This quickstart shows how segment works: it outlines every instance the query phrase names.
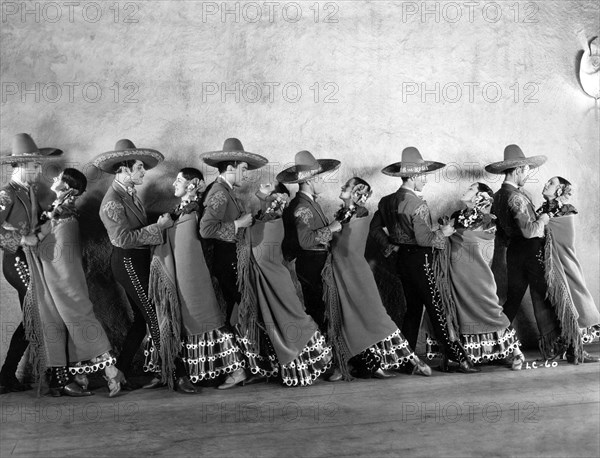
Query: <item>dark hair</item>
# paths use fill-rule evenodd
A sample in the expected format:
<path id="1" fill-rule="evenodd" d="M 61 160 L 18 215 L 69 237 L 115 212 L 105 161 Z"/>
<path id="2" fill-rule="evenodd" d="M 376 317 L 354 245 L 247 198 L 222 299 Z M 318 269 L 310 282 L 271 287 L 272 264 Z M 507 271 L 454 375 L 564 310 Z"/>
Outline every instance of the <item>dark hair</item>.
<path id="1" fill-rule="evenodd" d="M 129 169 L 131 169 L 135 163 L 137 161 L 134 159 L 129 159 L 131 160 L 126 160 L 118 163 L 113 166 L 113 171 L 114 173 L 118 173 L 121 167 L 125 167 Z"/>
<path id="2" fill-rule="evenodd" d="M 187 180 L 192 180 L 196 178 L 200 181 L 205 180 L 201 171 L 195 168 L 190 167 L 186 167 L 181 169 L 179 173 L 181 173 L 183 177 Z"/>
<path id="3" fill-rule="evenodd" d="M 556 176 L 556 177 L 561 185 L 570 186 L 572 185 L 569 181 L 562 177 L 558 176 Z"/>
<path id="4" fill-rule="evenodd" d="M 413 177 L 401 177 L 403 183 L 405 183 L 411 178 Z"/>
<path id="5" fill-rule="evenodd" d="M 290 196 L 290 192 L 288 188 L 282 183 L 281 182 L 277 182 L 277 185 L 275 185 L 274 190 L 270 193 L 273 194 L 277 194 L 275 193 L 282 194 L 286 194 L 289 196 Z"/>
<path id="6" fill-rule="evenodd" d="M 62 173 L 62 181 L 67 184 L 70 188 L 75 190 L 78 193 L 75 195 L 81 195 L 86 190 L 87 184 L 87 180 L 84 174 L 78 170 L 73 168 L 65 168 Z"/>
<path id="7" fill-rule="evenodd" d="M 217 168 L 220 174 L 224 173 L 230 165 L 235 168 L 243 161 L 222 161 L 224 162 L 220 162 L 217 164 Z"/>
<path id="8" fill-rule="evenodd" d="M 488 193 L 492 198 L 494 195 L 494 193 L 491 188 L 487 185 L 483 183 L 479 182 L 477 182 L 477 191 L 480 192 L 484 192 Z"/>
<path id="9" fill-rule="evenodd" d="M 359 184 L 361 184 L 367 186 L 370 190 L 372 189 L 369 183 L 366 182 L 366 181 L 359 177 L 352 177 L 345 183 L 344 187 L 353 187 Z"/>

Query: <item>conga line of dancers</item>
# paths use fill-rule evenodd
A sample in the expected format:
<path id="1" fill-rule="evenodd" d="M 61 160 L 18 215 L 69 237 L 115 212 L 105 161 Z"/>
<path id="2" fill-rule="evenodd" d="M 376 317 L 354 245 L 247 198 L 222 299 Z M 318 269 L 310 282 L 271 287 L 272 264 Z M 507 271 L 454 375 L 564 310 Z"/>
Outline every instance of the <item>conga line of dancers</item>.
<path id="1" fill-rule="evenodd" d="M 565 177 L 551 177 L 543 188 L 543 204 L 538 209 L 523 188 L 532 169 L 546 162 L 546 156 L 527 157 L 517 145 L 506 146 L 503 160 L 486 165 L 487 172 L 505 176 L 497 193 L 483 182 L 473 183 L 460 198 L 461 209 L 435 223 L 422 193 L 429 173 L 444 167 L 443 163 L 424 159 L 414 146 L 401 151 L 401 160 L 382 169 L 382 173 L 400 179 L 397 191 L 382 198 L 372 216 L 364 205 L 373 193 L 370 184 L 360 177 L 350 177 L 340 189 L 340 208 L 328 216 L 319 205 L 324 175 L 341 166 L 336 159 L 316 159 L 308 150 L 295 154 L 294 165 L 280 172 L 273 183 L 262 183 L 256 193 L 261 209 L 254 215 L 245 211 L 251 202 L 241 202 L 235 190 L 244 184 L 247 172 L 267 165 L 266 157 L 246 151 L 239 139 L 227 138 L 221 150 L 199 154 L 203 163 L 218 170 L 218 178 L 208 186 L 200 169 L 186 166 L 172 177 L 177 206 L 151 223 L 138 193 L 147 172 L 165 159 L 157 150 L 136 147 L 130 140 L 119 140 L 113 150 L 96 156 L 92 164 L 115 177 L 100 204 L 99 213 L 112 247 L 109 264 L 116 284 L 122 288 L 134 314 L 121 347 L 114 348 L 93 309 L 84 272 L 79 230 L 78 198 L 86 191 L 87 177 L 78 169 L 66 168 L 56 176 L 50 189 L 55 198 L 50 208 L 41 208 L 38 186 L 44 162 L 61 157 L 61 149 L 39 148 L 28 134 L 15 135 L 10 153 L 0 156 L 0 164 L 13 168 L 10 180 L 0 191 L 0 241 L 4 277 L 17 292 L 24 319 L 14 332 L 0 374 L 0 392 L 26 391 L 32 387 L 16 378 L 17 367 L 28 346 L 33 373 L 53 396 L 90 396 L 88 374 L 103 370 L 110 398 L 124 391 L 164 387 L 193 396 L 201 391 L 197 382 L 213 380 L 221 390 L 272 379 L 288 386 L 309 386 L 320 377 L 332 382 L 360 377 L 389 378 L 402 373 L 431 376 L 431 367 L 414 353 L 425 308 L 428 318 L 427 355 L 441 357 L 440 371 L 475 373 L 481 364 L 497 360 L 518 371 L 526 363 L 516 331 L 511 325 L 529 286 L 542 358 L 550 361 L 563 356 L 572 364 L 599 362 L 599 358 L 585 351 L 584 345 L 600 337 L 600 315 L 587 286 L 574 248 L 577 211 L 570 201 L 575 188 Z M 407 308 L 400 328 L 387 313 L 364 251 L 369 236 L 385 258 L 393 255 Z M 492 242 L 506 247 L 507 299 L 499 301 L 496 282 L 485 253 Z M 134 357 L 144 343 L 144 369 L 153 374 L 150 382 L 141 387 L 132 381 Z M 63 247 L 69 247 L 69 256 L 60 255 Z M 292 199 L 291 185 L 299 185 Z"/>

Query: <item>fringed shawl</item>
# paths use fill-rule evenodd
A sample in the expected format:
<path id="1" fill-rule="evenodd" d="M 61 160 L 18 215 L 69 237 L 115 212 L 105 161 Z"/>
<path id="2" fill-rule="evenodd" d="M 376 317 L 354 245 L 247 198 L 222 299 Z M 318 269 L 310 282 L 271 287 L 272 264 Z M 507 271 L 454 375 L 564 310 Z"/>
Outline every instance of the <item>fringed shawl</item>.
<path id="1" fill-rule="evenodd" d="M 241 293 L 241 300 L 238 311 L 238 328 L 247 335 L 249 340 L 259 345 L 261 333 L 266 332 L 272 344 L 280 364 L 285 365 L 297 358 L 313 336 L 318 327 L 306 312 L 298 295 L 289 270 L 285 267 L 281 249 L 284 232 L 283 222 L 280 218 L 266 222 L 259 221 L 244 231 L 238 238 L 237 248 L 238 262 L 238 286 Z M 260 347 L 255 351 L 260 354 Z"/>
<path id="2" fill-rule="evenodd" d="M 347 380 L 351 379 L 347 365 L 349 359 L 385 339 L 398 329 L 385 310 L 371 269 L 364 256 L 371 218 L 365 217 L 352 219 L 349 223 L 343 225 L 342 231 L 335 234 L 331 244 L 331 252 L 322 274 L 324 285 L 324 299 L 326 303 L 326 316 L 328 324 L 328 337 L 334 349 L 334 354 L 343 376 Z"/>
<path id="3" fill-rule="evenodd" d="M 546 228 L 546 238 L 544 258 L 546 283 L 548 287 L 547 295 L 561 324 L 561 337 L 575 349 L 575 356 L 581 358 L 583 350 L 583 346 L 579 329 L 581 325 L 578 322 L 580 314 L 574 300 L 586 296 L 581 294 L 585 290 L 589 296 L 581 269 L 575 256 L 574 245 L 575 232 L 573 215 L 552 218 Z M 592 312 L 589 301 L 585 304 L 578 301 L 581 308 L 587 312 Z M 592 298 L 591 304 L 596 308 Z"/>
<path id="4" fill-rule="evenodd" d="M 490 265 L 494 250 L 494 234 L 489 232 L 466 229 L 458 229 L 448 240 L 451 252 L 448 275 L 455 302 L 460 334 L 480 334 L 504 331 L 511 324 L 504 313 L 496 292 L 497 287 Z"/>
<path id="5" fill-rule="evenodd" d="M 181 349 L 182 337 L 206 333 L 224 326 L 224 317 L 215 293 L 211 276 L 207 267 L 198 233 L 198 217 L 196 212 L 182 214 L 171 228 L 167 229 L 164 243 L 154 247 L 150 270 L 149 297 L 156 307 L 159 324 L 161 340 L 159 347 L 162 364 L 162 375 L 172 389 L 173 379 L 170 375 L 175 368 L 175 360 Z"/>
<path id="6" fill-rule="evenodd" d="M 439 295 L 443 310 L 446 317 L 449 336 L 450 341 L 460 341 L 460 328 L 458 318 L 457 306 L 454 298 L 450 276 L 451 261 L 452 251 L 450 243 L 447 242 L 443 249 L 433 249 L 433 260 L 432 265 L 434 281 L 436 290 L 435 293 Z"/>

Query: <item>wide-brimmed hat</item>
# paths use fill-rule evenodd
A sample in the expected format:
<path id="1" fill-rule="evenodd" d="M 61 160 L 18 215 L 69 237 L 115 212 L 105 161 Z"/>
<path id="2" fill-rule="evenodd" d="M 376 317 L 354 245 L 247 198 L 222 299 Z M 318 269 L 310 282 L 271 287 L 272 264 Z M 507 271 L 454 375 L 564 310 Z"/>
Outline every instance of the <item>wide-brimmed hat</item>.
<path id="1" fill-rule="evenodd" d="M 407 147 L 402 152 L 401 157 L 401 161 L 389 165 L 382 169 L 382 173 L 390 176 L 399 177 L 410 177 L 431 172 L 439 169 L 445 167 L 444 163 L 434 161 L 424 160 L 421 155 L 418 149 L 414 147 Z"/>
<path id="2" fill-rule="evenodd" d="M 244 148 L 240 140 L 236 138 L 229 138 L 225 140 L 222 150 L 207 152 L 200 154 L 200 159 L 204 161 L 208 166 L 217 167 L 219 163 L 231 161 L 240 162 L 246 162 L 248 166 L 248 170 L 253 170 L 262 167 L 268 163 L 268 160 L 263 156 L 243 150 Z"/>
<path id="3" fill-rule="evenodd" d="M 52 148 L 48 147 L 44 148 L 38 148 L 34 141 L 29 134 L 23 133 L 19 133 L 13 137 L 11 153 L 7 154 L 2 154 L 0 157 L 0 164 L 15 164 L 24 163 L 32 161 L 38 161 L 47 160 L 55 158 L 63 153 L 63 151 L 57 148 Z"/>
<path id="4" fill-rule="evenodd" d="M 282 183 L 291 184 L 304 182 L 313 178 L 318 175 L 335 170 L 340 166 L 341 162 L 333 159 L 315 159 L 314 157 L 309 151 L 303 150 L 295 154 L 295 165 L 284 170 L 277 175 L 276 180 Z"/>
<path id="5" fill-rule="evenodd" d="M 121 139 L 116 144 L 114 150 L 103 153 L 97 156 L 92 162 L 92 164 L 103 171 L 111 174 L 115 174 L 114 166 L 124 161 L 137 160 L 143 162 L 146 169 L 151 169 L 164 160 L 164 156 L 159 152 L 153 149 L 143 148 L 136 148 L 132 141 L 125 139 Z"/>
<path id="6" fill-rule="evenodd" d="M 502 174 L 506 170 L 527 165 L 531 168 L 537 168 L 546 162 L 547 158 L 545 155 L 541 155 L 529 157 L 525 157 L 524 153 L 518 145 L 510 144 L 504 150 L 504 160 L 502 161 L 491 163 L 485 166 L 485 170 L 490 173 L 497 174 Z"/>

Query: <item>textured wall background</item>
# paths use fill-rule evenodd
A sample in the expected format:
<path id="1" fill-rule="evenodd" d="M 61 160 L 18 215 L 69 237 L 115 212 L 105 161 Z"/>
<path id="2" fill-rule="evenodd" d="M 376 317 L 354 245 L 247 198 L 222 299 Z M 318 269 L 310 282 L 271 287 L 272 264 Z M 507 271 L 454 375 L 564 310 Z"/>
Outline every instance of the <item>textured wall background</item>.
<path id="1" fill-rule="evenodd" d="M 385 2 L 242 2 L 156 1 L 109 3 L 83 2 L 70 6 L 60 2 L 2 2 L 1 63 L 1 148 L 8 151 L 13 133 L 29 131 L 40 146 L 58 146 L 65 150 L 65 163 L 85 170 L 91 182 L 85 205 L 87 240 L 98 240 L 94 217 L 109 180 L 86 164 L 97 154 L 111 149 L 119 138 L 128 137 L 138 145 L 160 149 L 168 160 L 150 173 L 140 193 L 154 212 L 165 211 L 172 203 L 170 185 L 179 166 L 199 166 L 198 152 L 220 149 L 225 137 L 238 136 L 248 150 L 267 156 L 273 163 L 255 182 L 266 181 L 290 162 L 297 151 L 307 148 L 318 157 L 336 157 L 344 163 L 339 173 L 330 179 L 324 199 L 328 212 L 335 210 L 340 182 L 357 173 L 375 186 L 370 208 L 399 185 L 399 181 L 379 174 L 380 168 L 399 159 L 403 147 L 416 145 L 425 157 L 452 164 L 432 178 L 424 191 L 436 216 L 454 210 L 459 196 L 470 183 L 481 178 L 497 190 L 499 178 L 482 173 L 483 164 L 501 159 L 504 145 L 517 142 L 527 155 L 547 154 L 549 161 L 534 175 L 528 188 L 540 204 L 543 182 L 558 173 L 577 185 L 574 202 L 580 211 L 577 248 L 594 298 L 599 299 L 598 181 L 599 111 L 581 89 L 577 77 L 578 35 L 595 36 L 600 29 L 597 1 L 515 2 Z M 2 277 L 2 358 L 19 313 L 15 294 Z M 2 170 L 2 185 L 7 181 L 9 169 Z M 57 167 L 49 167 L 46 174 L 49 179 Z"/>

